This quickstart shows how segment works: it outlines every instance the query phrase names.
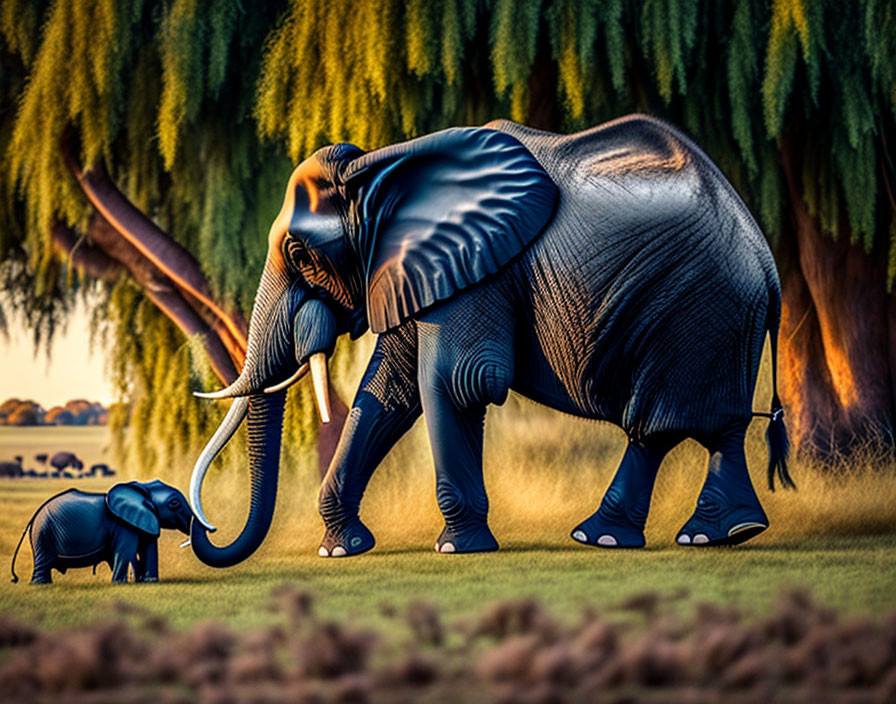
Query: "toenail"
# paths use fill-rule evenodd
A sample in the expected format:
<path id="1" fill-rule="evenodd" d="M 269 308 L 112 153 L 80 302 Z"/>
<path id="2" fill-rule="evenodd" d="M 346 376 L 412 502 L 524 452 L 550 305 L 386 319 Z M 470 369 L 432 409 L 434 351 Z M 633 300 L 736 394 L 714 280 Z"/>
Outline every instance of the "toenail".
<path id="1" fill-rule="evenodd" d="M 345 549 L 341 546 L 336 546 L 332 552 L 332 556 L 337 557 L 341 557 L 347 554 Z"/>
<path id="2" fill-rule="evenodd" d="M 586 534 L 581 530 L 577 530 L 572 534 L 572 538 L 578 541 L 583 543 L 587 543 L 588 539 Z"/>
<path id="3" fill-rule="evenodd" d="M 691 541 L 690 536 L 686 534 L 683 534 L 678 537 L 677 541 L 679 544 L 686 545 L 691 543 Z"/>
<path id="4" fill-rule="evenodd" d="M 709 542 L 709 539 L 707 535 L 700 533 L 694 536 L 693 543 L 696 544 L 705 544 Z"/>
<path id="5" fill-rule="evenodd" d="M 617 541 L 614 536 L 608 535 L 601 535 L 598 540 L 598 545 L 605 546 L 616 546 L 618 545 Z"/>
<path id="6" fill-rule="evenodd" d="M 329 551 L 323 546 L 322 545 L 319 549 L 318 554 L 320 557 L 329 557 Z"/>
<path id="7" fill-rule="evenodd" d="M 449 542 L 446 542 L 441 545 L 439 552 L 444 553 L 455 553 L 455 547 L 453 543 Z"/>

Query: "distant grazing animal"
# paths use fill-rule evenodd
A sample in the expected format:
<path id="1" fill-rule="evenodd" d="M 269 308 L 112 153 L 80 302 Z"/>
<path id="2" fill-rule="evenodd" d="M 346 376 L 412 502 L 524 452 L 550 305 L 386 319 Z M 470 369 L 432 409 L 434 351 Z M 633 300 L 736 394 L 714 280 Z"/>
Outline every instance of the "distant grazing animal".
<path id="1" fill-rule="evenodd" d="M 83 476 L 111 476 L 115 473 L 106 463 L 99 463 L 91 466 L 88 472 Z"/>
<path id="2" fill-rule="evenodd" d="M 34 459 L 40 464 L 45 465 L 48 459 L 48 453 L 41 453 L 35 455 Z"/>
<path id="3" fill-rule="evenodd" d="M 157 541 L 161 528 L 176 529 L 189 534 L 192 513 L 188 502 L 180 491 L 158 480 L 146 483 L 132 482 L 115 484 L 106 494 L 85 492 L 72 488 L 50 498 L 40 506 L 26 526 L 15 552 L 11 565 L 12 581 L 17 583 L 18 577 L 14 571 L 15 560 L 25 534 L 29 534 L 35 560 L 31 584 L 51 583 L 51 569 L 65 573 L 68 568 L 93 566 L 106 561 L 112 570 L 112 582 L 128 582 L 129 567 L 133 566 L 136 582 L 158 582 L 158 552 Z"/>
<path id="4" fill-rule="evenodd" d="M 16 456 L 14 461 L 0 461 L 0 477 L 7 477 L 12 478 L 21 477 L 23 473 L 22 462 L 22 456 Z"/>
<path id="5" fill-rule="evenodd" d="M 70 467 L 79 471 L 83 470 L 83 462 L 77 457 L 75 453 L 62 451 L 55 453 L 50 460 L 50 463 L 56 470 L 61 471 L 66 468 Z"/>

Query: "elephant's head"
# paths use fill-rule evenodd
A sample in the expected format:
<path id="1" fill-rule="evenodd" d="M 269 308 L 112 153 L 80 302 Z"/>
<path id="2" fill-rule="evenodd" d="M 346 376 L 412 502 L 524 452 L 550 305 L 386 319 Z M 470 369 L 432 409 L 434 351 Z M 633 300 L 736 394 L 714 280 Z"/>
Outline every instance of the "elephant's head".
<path id="1" fill-rule="evenodd" d="M 199 396 L 237 399 L 197 461 L 191 482 L 190 498 L 198 520 L 193 522 L 192 546 L 199 559 L 213 566 L 228 566 L 243 560 L 261 544 L 270 525 L 275 501 L 285 389 L 310 369 L 322 421 L 328 420 L 326 358 L 332 352 L 337 336 L 347 332 L 355 339 L 369 327 L 377 334 L 392 328 L 423 310 L 498 271 L 538 235 L 554 211 L 557 190 L 533 156 L 514 137 L 492 129 L 466 128 L 449 130 L 366 154 L 352 145 L 338 144 L 319 150 L 292 173 L 280 213 L 270 228 L 267 257 L 250 320 L 246 362 L 238 380 L 222 391 Z M 200 493 L 204 472 L 247 414 L 249 419 L 250 513 L 242 532 L 232 544 L 221 549 L 210 544 L 204 530 L 214 530 L 201 508 Z"/>
<path id="2" fill-rule="evenodd" d="M 186 497 L 178 490 L 158 480 L 144 483 L 135 481 L 117 484 L 110 489 L 106 496 L 106 507 L 119 520 L 148 535 L 158 536 L 161 528 L 176 529 L 188 535 L 193 515 Z"/>

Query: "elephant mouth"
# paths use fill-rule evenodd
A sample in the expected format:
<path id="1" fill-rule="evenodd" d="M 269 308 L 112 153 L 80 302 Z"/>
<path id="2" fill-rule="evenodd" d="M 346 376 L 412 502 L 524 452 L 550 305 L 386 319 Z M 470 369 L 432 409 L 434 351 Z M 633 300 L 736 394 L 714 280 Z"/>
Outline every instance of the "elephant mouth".
<path id="1" fill-rule="evenodd" d="M 321 423 L 330 423 L 329 381 L 328 362 L 326 354 L 322 352 L 311 354 L 307 362 L 301 365 L 295 373 L 283 381 L 264 389 L 264 393 L 269 394 L 280 392 L 290 387 L 304 377 L 310 369 L 315 399 Z"/>

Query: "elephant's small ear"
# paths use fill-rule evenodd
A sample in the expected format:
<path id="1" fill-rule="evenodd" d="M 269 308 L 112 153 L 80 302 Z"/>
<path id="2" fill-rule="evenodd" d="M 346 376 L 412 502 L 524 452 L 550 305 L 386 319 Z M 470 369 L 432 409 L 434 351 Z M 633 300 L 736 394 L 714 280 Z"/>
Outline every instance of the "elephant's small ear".
<path id="1" fill-rule="evenodd" d="M 151 500 L 149 492 L 136 482 L 118 483 L 110 489 L 106 497 L 106 505 L 110 512 L 120 520 L 149 535 L 156 536 L 160 535 L 160 526 L 155 507 Z"/>
<path id="2" fill-rule="evenodd" d="M 349 198 L 354 202 L 359 226 L 356 243 L 366 278 L 368 315 L 372 332 L 381 333 L 435 304 L 499 271 L 539 235 L 556 208 L 557 189 L 536 159 L 519 141 L 505 133 L 485 128 L 455 128 L 365 154 L 348 163 L 342 174 Z"/>

